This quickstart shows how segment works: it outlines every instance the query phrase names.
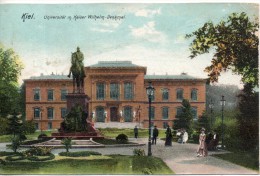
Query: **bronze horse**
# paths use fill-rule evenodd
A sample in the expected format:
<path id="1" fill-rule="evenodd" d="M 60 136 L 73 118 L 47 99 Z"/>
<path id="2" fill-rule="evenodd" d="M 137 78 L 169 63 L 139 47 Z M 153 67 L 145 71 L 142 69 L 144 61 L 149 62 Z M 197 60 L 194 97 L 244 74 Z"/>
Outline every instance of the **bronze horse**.
<path id="1" fill-rule="evenodd" d="M 72 72 L 73 84 L 73 93 L 84 93 L 84 81 L 85 75 L 83 63 L 83 55 L 79 50 L 79 48 L 78 47 L 78 51 L 73 53 L 72 52 L 71 61 L 71 65 L 72 63 L 68 77 L 70 77 L 70 76 Z M 77 88 L 75 90 L 75 83 Z"/>

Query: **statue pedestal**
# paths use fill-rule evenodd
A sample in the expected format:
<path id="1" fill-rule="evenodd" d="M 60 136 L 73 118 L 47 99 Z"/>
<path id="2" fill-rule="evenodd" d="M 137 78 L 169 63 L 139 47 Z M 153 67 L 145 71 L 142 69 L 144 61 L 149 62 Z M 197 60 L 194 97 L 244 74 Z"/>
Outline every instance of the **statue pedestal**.
<path id="1" fill-rule="evenodd" d="M 59 133 L 52 133 L 52 137 L 54 137 L 58 139 L 66 138 L 71 137 L 69 138 L 80 139 L 99 138 L 103 138 L 99 133 L 94 127 L 93 123 L 88 120 L 86 120 L 87 126 L 87 131 L 73 132 L 65 132 L 61 130 Z M 89 116 L 88 109 L 89 105 L 89 101 L 90 99 L 86 94 L 82 93 L 71 93 L 66 96 L 67 100 L 67 112 L 70 112 L 73 107 L 76 106 L 80 106 L 82 109 L 87 115 L 87 117 Z"/>

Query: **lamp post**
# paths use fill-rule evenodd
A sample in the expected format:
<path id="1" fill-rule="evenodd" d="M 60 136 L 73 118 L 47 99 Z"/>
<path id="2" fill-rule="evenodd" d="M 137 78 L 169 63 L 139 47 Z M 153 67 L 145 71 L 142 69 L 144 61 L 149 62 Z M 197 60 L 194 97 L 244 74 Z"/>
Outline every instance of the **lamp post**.
<path id="1" fill-rule="evenodd" d="M 214 104 L 213 105 L 212 98 L 209 105 L 211 115 L 210 118 L 210 131 L 212 127 L 212 116 Z"/>
<path id="2" fill-rule="evenodd" d="M 138 118 L 139 124 L 139 128 L 140 126 L 140 117 L 141 109 L 140 105 L 139 105 L 137 110 L 139 115 L 139 120 Z"/>
<path id="3" fill-rule="evenodd" d="M 149 82 L 149 86 L 146 88 L 146 92 L 148 96 L 149 104 L 149 133 L 148 148 L 148 156 L 152 156 L 151 147 L 151 101 L 152 97 L 154 94 L 155 89 L 154 88 L 151 83 L 152 82 Z"/>
<path id="4" fill-rule="evenodd" d="M 43 108 L 41 106 L 40 111 L 40 129 L 42 135 L 42 116 Z"/>
<path id="5" fill-rule="evenodd" d="M 220 100 L 220 104 L 222 107 L 222 133 L 221 140 L 222 138 L 221 146 L 222 150 L 224 147 L 224 122 L 223 124 L 224 117 L 224 113 L 223 115 L 225 103 L 226 99 L 225 101 L 223 94 L 222 96 L 222 99 Z"/>

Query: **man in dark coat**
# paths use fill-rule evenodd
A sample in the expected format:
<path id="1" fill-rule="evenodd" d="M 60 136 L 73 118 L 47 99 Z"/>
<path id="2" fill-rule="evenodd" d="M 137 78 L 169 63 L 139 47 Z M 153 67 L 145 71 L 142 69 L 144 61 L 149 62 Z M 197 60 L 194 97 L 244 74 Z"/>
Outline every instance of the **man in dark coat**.
<path id="1" fill-rule="evenodd" d="M 159 132 L 156 125 L 155 127 L 154 125 L 153 133 L 152 144 L 155 144 L 156 145 L 157 138 L 159 134 Z"/>
<path id="2" fill-rule="evenodd" d="M 172 146 L 172 133 L 170 128 L 168 124 L 165 134 L 166 134 L 166 137 L 165 146 Z"/>
<path id="3" fill-rule="evenodd" d="M 136 140 L 138 137 L 138 129 L 136 125 L 134 129 L 134 133 Z"/>

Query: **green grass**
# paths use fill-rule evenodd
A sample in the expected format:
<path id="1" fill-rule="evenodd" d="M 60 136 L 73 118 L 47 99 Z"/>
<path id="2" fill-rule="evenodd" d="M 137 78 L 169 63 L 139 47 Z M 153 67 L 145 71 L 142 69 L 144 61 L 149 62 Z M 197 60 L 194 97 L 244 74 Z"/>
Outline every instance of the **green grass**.
<path id="1" fill-rule="evenodd" d="M 0 170 L 0 174 L 143 174 L 143 169 L 148 168 L 154 174 L 173 174 L 173 173 L 160 158 L 144 156 L 143 157 L 129 156 L 111 155 L 109 159 L 102 159 L 102 156 L 96 156 L 95 159 L 88 160 L 84 159 L 66 159 L 49 161 L 41 162 L 31 162 L 27 161 L 19 162 L 8 162 L 7 161 L 5 165 L 1 165 Z"/>
<path id="2" fill-rule="evenodd" d="M 226 160 L 235 164 L 239 165 L 255 170 L 259 170 L 259 158 L 258 152 L 252 153 L 254 152 L 238 151 L 233 152 L 235 153 L 219 154 L 212 155 L 214 156 L 221 159 Z"/>
<path id="3" fill-rule="evenodd" d="M 103 129 L 98 129 L 105 137 L 114 138 L 118 136 L 118 134 L 124 133 L 125 134 L 129 137 L 127 138 L 133 138 L 134 136 L 134 130 L 132 129 L 127 128 L 125 129 L 109 128 L 105 128 Z M 148 129 L 139 129 L 138 132 L 138 137 L 143 138 L 148 137 Z M 159 129 L 159 138 L 165 137 L 165 130 L 163 129 Z"/>

